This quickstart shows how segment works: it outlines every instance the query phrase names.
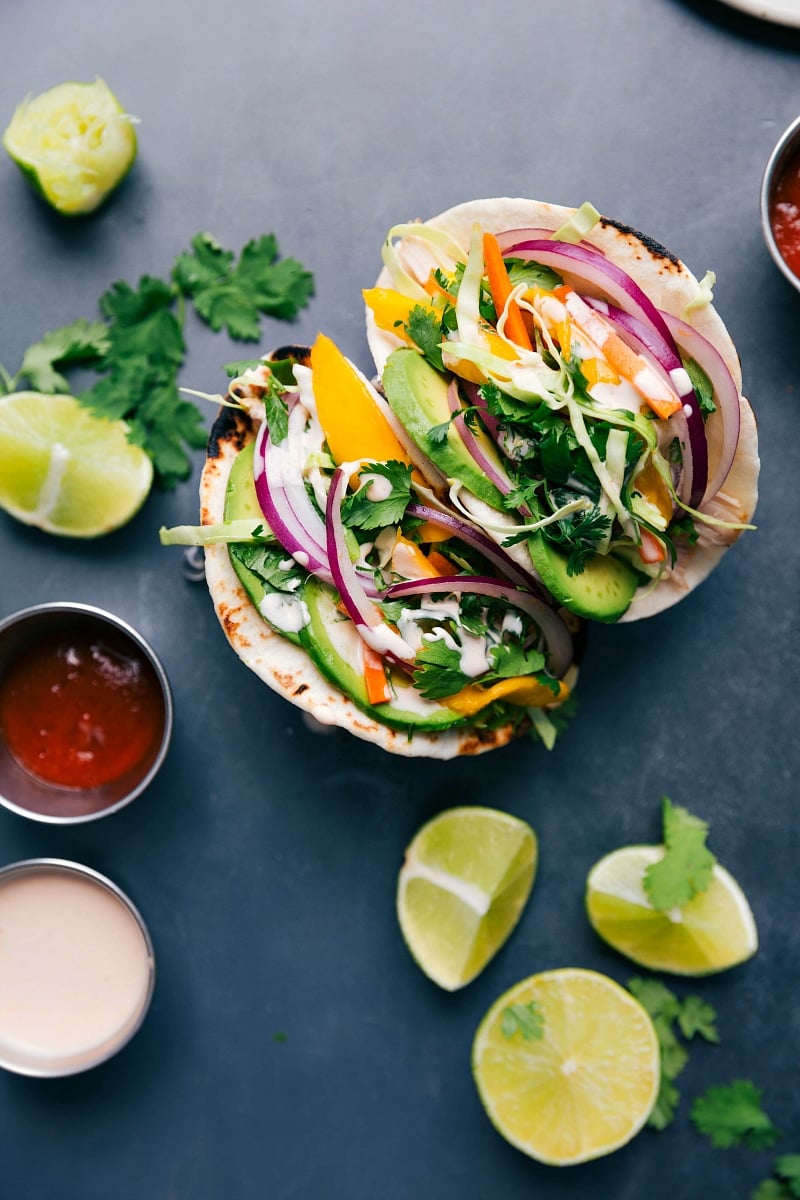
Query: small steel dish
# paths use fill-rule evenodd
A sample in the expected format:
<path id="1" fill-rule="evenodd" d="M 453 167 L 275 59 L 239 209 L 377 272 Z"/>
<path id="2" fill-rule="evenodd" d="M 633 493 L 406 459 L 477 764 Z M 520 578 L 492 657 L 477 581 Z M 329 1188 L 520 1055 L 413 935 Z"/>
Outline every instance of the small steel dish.
<path id="1" fill-rule="evenodd" d="M 776 184 L 784 167 L 790 158 L 800 152 L 800 115 L 784 130 L 768 160 L 762 179 L 760 198 L 760 210 L 762 233 L 770 254 L 781 272 L 796 290 L 800 292 L 800 279 L 791 269 L 781 254 L 774 235 L 771 220 L 771 212 Z"/>
<path id="2" fill-rule="evenodd" d="M 154 778 L 162 764 L 170 743 L 173 720 L 173 703 L 167 675 L 154 650 L 136 630 L 115 615 L 93 606 L 74 602 L 50 602 L 21 610 L 0 621 L 0 681 L 6 668 L 16 656 L 41 638 L 77 627 L 112 630 L 148 663 L 156 680 L 161 699 L 160 736 L 136 766 L 114 780 L 92 788 L 63 787 L 42 781 L 24 769 L 11 755 L 0 728 L 0 805 L 26 818 L 61 825 L 86 822 L 117 812 L 141 794 Z"/>
<path id="3" fill-rule="evenodd" d="M 0 985 L 0 1067 L 16 1074 L 48 1079 L 73 1075 L 100 1065 L 118 1053 L 139 1030 L 150 1007 L 155 985 L 155 950 L 143 917 L 128 896 L 112 881 L 94 869 L 69 860 L 42 858 L 20 861 L 0 868 L 0 910 L 4 931 Z M 35 888 L 55 884 L 55 892 L 20 904 L 19 885 Z M 86 924 L 97 905 L 104 911 L 102 934 Z M 82 893 L 77 904 L 63 888 L 86 887 L 90 896 Z M 16 900 L 3 894 L 8 887 L 17 890 Z"/>

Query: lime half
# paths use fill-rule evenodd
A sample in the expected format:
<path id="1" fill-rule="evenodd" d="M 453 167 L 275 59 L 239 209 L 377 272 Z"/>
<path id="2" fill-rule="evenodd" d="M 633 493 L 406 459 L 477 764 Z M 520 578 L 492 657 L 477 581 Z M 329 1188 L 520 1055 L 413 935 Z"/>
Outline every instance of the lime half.
<path id="1" fill-rule="evenodd" d="M 428 976 L 447 991 L 466 985 L 481 971 L 514 929 L 531 891 L 537 864 L 537 842 L 533 830 L 522 820 L 489 808 L 461 807 L 445 811 L 420 829 L 409 846 L 398 880 L 397 911 L 402 933 L 413 957 Z"/>
<path id="2" fill-rule="evenodd" d="M 613 980 L 594 972 L 573 967 L 538 974 L 516 985 L 495 1002 L 478 1028 L 473 1045 L 473 1074 L 485 1110 L 498 1131 L 519 1150 L 544 1163 L 561 1166 L 575 1164 L 610 1153 L 628 1142 L 645 1124 L 657 1096 L 660 1079 L 659 1045 L 652 1021 L 639 1002 Z"/>
<path id="3" fill-rule="evenodd" d="M 126 424 L 97 417 L 70 396 L 22 392 L 0 397 L 0 506 L 18 520 L 55 534 L 88 538 L 107 533 L 128 521 L 143 503 L 152 485 L 153 465 L 147 454 L 128 440 Z"/>
<path id="4" fill-rule="evenodd" d="M 611 853 L 594 865 L 587 878 L 586 903 L 589 920 L 599 935 L 614 948 L 638 964 L 651 969 L 689 976 L 712 973 L 735 966 L 752 956 L 758 947 L 756 924 L 745 895 L 733 877 L 719 864 L 714 865 L 710 885 L 682 907 L 666 911 L 654 909 L 644 889 L 645 870 L 664 856 L 664 846 L 628 846 Z"/>
<path id="5" fill-rule="evenodd" d="M 92 83 L 69 82 L 57 86 L 38 96 L 26 98 L 17 108 L 2 140 L 4 148 L 47 202 L 62 214 L 77 215 L 89 213 L 96 209 L 128 172 L 136 157 L 137 141 L 132 121 L 103 80 L 98 78 Z"/>

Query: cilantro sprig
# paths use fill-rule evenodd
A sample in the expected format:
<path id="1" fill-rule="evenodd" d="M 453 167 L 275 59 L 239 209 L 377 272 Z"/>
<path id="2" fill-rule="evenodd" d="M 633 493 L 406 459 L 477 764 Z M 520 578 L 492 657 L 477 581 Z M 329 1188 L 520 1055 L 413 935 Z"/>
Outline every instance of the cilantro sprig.
<path id="1" fill-rule="evenodd" d="M 684 808 L 673 805 L 668 797 L 663 797 L 663 832 L 665 851 L 663 858 L 645 869 L 644 888 L 654 908 L 663 912 L 683 907 L 696 895 L 709 887 L 716 858 L 706 846 L 708 824 Z"/>
<path id="2" fill-rule="evenodd" d="M 508 1041 L 518 1033 L 524 1041 L 540 1040 L 544 1037 L 545 1021 L 539 1004 L 535 1000 L 525 1004 L 516 1004 L 506 1007 L 503 1011 L 501 1022 L 501 1033 Z"/>
<path id="3" fill-rule="evenodd" d="M 411 486 L 412 466 L 393 460 L 385 462 L 372 462 L 361 467 L 359 474 L 362 484 L 356 492 L 344 498 L 341 509 L 342 520 L 346 526 L 370 530 L 399 524 L 411 499 Z M 375 479 L 384 479 L 390 488 L 387 494 L 371 495 L 371 485 Z"/>
<path id="4" fill-rule="evenodd" d="M 639 1001 L 651 1017 L 659 1043 L 661 1070 L 659 1093 L 647 1124 L 660 1131 L 673 1122 L 680 1099 L 680 1094 L 674 1082 L 687 1064 L 689 1056 L 685 1046 L 678 1036 L 678 1031 L 687 1042 L 697 1036 L 711 1043 L 719 1043 L 719 1037 L 716 1026 L 716 1014 L 712 1006 L 697 996 L 691 994 L 682 1001 L 657 979 L 634 977 L 627 982 L 627 988 Z"/>
<path id="5" fill-rule="evenodd" d="M 179 255 L 167 280 L 143 274 L 135 286 L 118 280 L 99 299 L 102 320 L 88 321 L 82 318 L 48 332 L 26 350 L 15 375 L 0 366 L 0 393 L 10 393 L 24 385 L 49 394 L 70 392 L 73 386 L 62 370 L 80 365 L 98 373 L 98 381 L 76 397 L 99 416 L 127 422 L 130 440 L 151 455 L 158 484 L 167 489 L 191 474 L 190 450 L 204 448 L 207 436 L 200 410 L 180 394 L 178 376 L 186 355 L 183 327 L 187 299 L 192 302 L 199 317 L 215 330 L 225 329 L 234 340 L 256 340 L 260 335 L 260 314 L 291 320 L 313 293 L 313 278 L 295 259 L 279 259 L 278 243 L 272 233 L 249 242 L 238 257 L 221 247 L 209 233 L 200 233 L 191 241 L 191 250 Z"/>
<path id="6" fill-rule="evenodd" d="M 800 1154 L 785 1154 L 777 1158 L 774 1163 L 772 1177 L 761 1182 L 752 1194 L 751 1200 L 795 1200 L 800 1197 Z"/>
<path id="7" fill-rule="evenodd" d="M 749 1080 L 740 1079 L 724 1085 L 715 1085 L 709 1088 L 693 1102 L 690 1112 L 691 1119 L 698 1131 L 708 1137 L 715 1148 L 726 1149 L 736 1146 L 745 1146 L 754 1150 L 762 1150 L 770 1147 L 780 1138 L 780 1133 L 764 1110 L 762 1104 L 762 1091 Z"/>

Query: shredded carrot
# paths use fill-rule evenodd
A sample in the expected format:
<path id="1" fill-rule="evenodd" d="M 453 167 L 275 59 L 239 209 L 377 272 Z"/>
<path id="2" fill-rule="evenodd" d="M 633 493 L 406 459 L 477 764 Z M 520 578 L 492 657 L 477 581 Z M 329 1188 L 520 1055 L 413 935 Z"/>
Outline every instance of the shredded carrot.
<path id="1" fill-rule="evenodd" d="M 487 231 L 483 236 L 484 262 L 492 298 L 499 318 L 506 305 L 513 289 L 511 285 L 506 267 L 496 237 Z M 515 301 L 511 301 L 508 305 L 507 316 L 504 329 L 507 337 L 521 347 L 528 350 L 533 348 L 519 308 Z"/>
<path id="2" fill-rule="evenodd" d="M 681 408 L 681 401 L 672 389 L 665 384 L 642 356 L 628 346 L 618 334 L 568 285 L 561 285 L 553 290 L 553 294 L 563 301 L 572 323 L 597 345 L 611 368 L 633 385 L 654 412 L 662 419 L 667 419 Z"/>
<path id="3" fill-rule="evenodd" d="M 383 657 L 364 642 L 363 649 L 364 679 L 366 687 L 368 703 L 375 705 L 388 702 L 391 698 L 391 692 L 386 675 Z"/>
<path id="4" fill-rule="evenodd" d="M 644 563 L 652 564 L 664 561 L 666 554 L 663 543 L 648 530 L 641 528 L 641 543 L 639 547 L 639 553 L 640 557 Z"/>

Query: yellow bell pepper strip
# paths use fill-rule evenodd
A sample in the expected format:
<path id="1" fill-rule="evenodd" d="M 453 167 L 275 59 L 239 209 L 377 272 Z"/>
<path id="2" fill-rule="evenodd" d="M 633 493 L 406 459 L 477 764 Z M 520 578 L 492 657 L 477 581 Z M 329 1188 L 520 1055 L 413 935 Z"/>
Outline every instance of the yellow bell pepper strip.
<path id="1" fill-rule="evenodd" d="M 674 508 L 673 499 L 666 484 L 651 460 L 634 477 L 632 487 L 638 493 L 662 515 L 667 523 L 672 519 Z"/>
<path id="2" fill-rule="evenodd" d="M 500 700 L 520 707 L 531 708 L 542 708 L 550 705 L 562 703 L 569 695 L 569 689 L 563 681 L 559 681 L 557 695 L 549 685 L 542 683 L 534 674 L 512 678 L 502 679 L 487 688 L 483 688 L 475 684 L 469 685 L 453 695 L 442 699 L 441 703 L 462 716 L 473 716 L 494 701 Z"/>
<path id="3" fill-rule="evenodd" d="M 675 391 L 656 373 L 643 356 L 632 350 L 574 290 L 566 284 L 554 289 L 553 294 L 562 301 L 575 328 L 583 333 L 600 348 L 609 365 L 621 376 L 630 382 L 657 416 L 665 420 L 681 409 L 682 403 Z"/>
<path id="4" fill-rule="evenodd" d="M 311 351 L 310 363 L 313 374 L 313 386 L 318 416 L 332 457 L 336 464 L 363 459 L 382 462 L 394 460 L 410 465 L 411 460 L 377 405 L 368 385 L 329 338 L 319 333 Z"/>
<path id="5" fill-rule="evenodd" d="M 447 563 L 449 570 L 441 572 L 433 565 L 428 556 L 425 555 L 417 544 L 398 534 L 391 558 L 393 571 L 403 579 L 420 579 L 437 577 L 441 574 L 452 573 L 452 567 Z M 443 555 L 437 556 L 444 561 Z"/>
<path id="6" fill-rule="evenodd" d="M 484 262 L 490 289 L 498 319 L 507 305 L 507 314 L 504 328 L 506 336 L 523 349 L 532 350 L 532 344 L 520 310 L 515 301 L 508 302 L 512 289 L 505 263 L 496 238 L 492 233 L 484 232 L 483 239 Z"/>
<path id="7" fill-rule="evenodd" d="M 363 674 L 367 695 L 368 702 L 372 705 L 376 705 L 389 702 L 392 695 L 386 674 L 385 661 L 380 654 L 364 642 L 362 646 L 363 660 Z"/>
<path id="8" fill-rule="evenodd" d="M 426 304 L 402 294 L 394 289 L 377 287 L 370 289 L 362 289 L 362 295 L 366 305 L 372 311 L 376 326 L 381 329 L 390 332 L 407 341 L 411 341 L 404 327 L 408 322 L 411 311 L 416 307 L 420 307 L 430 314 L 440 318 L 442 310 L 431 302 Z"/>

